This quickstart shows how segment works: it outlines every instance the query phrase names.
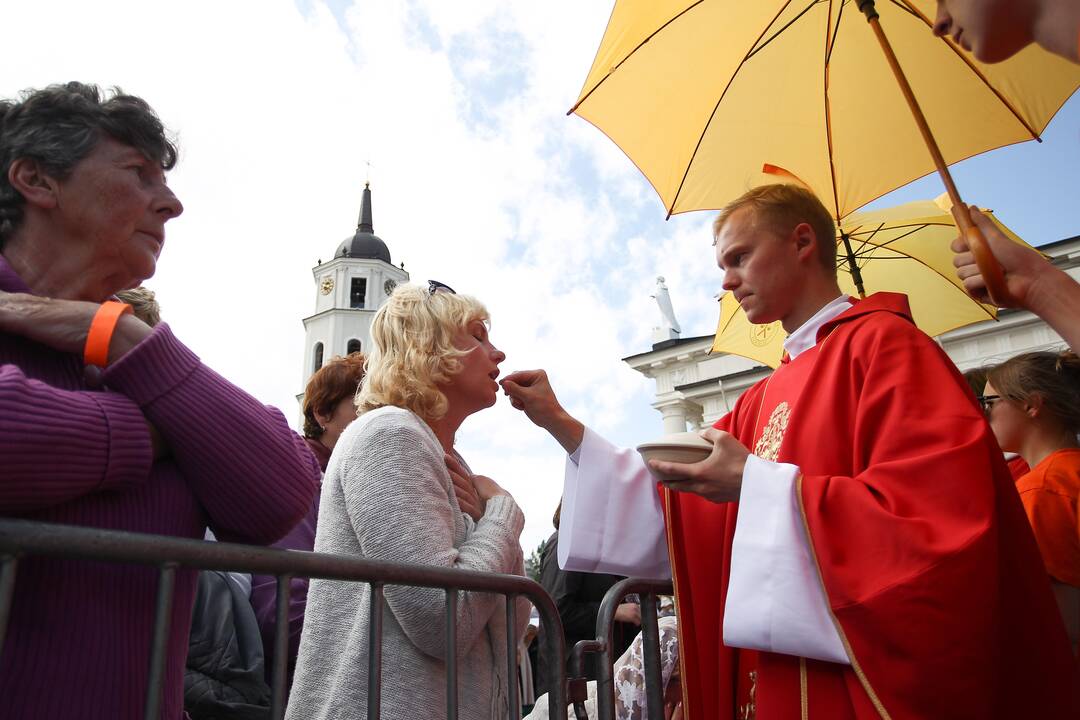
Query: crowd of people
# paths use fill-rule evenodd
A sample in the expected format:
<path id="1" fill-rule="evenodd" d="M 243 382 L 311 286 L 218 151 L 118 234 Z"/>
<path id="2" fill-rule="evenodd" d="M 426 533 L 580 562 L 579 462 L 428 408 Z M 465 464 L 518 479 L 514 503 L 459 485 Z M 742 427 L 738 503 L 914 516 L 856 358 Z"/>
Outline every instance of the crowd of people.
<path id="1" fill-rule="evenodd" d="M 595 615 L 595 599 L 619 576 L 674 579 L 677 617 L 661 623 L 663 678 L 676 695 L 667 712 L 681 718 L 1072 718 L 1080 715 L 1080 519 L 1080 359 L 1068 350 L 1024 354 L 964 378 L 938 345 L 915 327 L 905 297 L 884 292 L 857 301 L 839 292 L 833 219 L 815 196 L 793 184 L 756 187 L 721 210 L 712 229 L 723 289 L 734 293 L 752 323 L 781 322 L 788 334 L 782 367 L 742 395 L 731 412 L 702 434 L 714 446 L 706 460 L 690 464 L 650 461 L 612 444 L 563 409 L 543 369 L 499 374 L 505 357 L 489 339 L 489 313 L 479 301 L 436 281 L 398 287 L 374 316 L 370 355 L 336 358 L 314 375 L 305 391 L 304 438 L 282 416 L 209 368 L 175 336 L 139 283 L 153 275 L 168 223 L 184 209 L 165 181 L 178 152 L 152 107 L 137 97 L 71 81 L 0 104 L 0 516 L 520 575 L 523 510 L 496 481 L 474 471 L 454 444 L 463 420 L 495 404 L 499 391 L 567 451 L 562 500 L 544 572 L 574 639 Z M 158 574 L 140 566 L 22 557 L 0 658 L 0 715 L 12 718 L 137 718 L 145 700 Z M 264 709 L 276 610 L 275 580 L 179 569 L 166 646 L 161 716 L 176 720 L 207 707 L 257 718 Z M 289 594 L 289 718 L 361 718 L 366 706 L 371 587 L 363 583 L 296 579 Z M 446 706 L 445 604 L 440 589 L 384 588 L 382 714 L 389 718 L 431 717 Z M 1064 0 L 940 0 L 934 32 L 952 35 L 983 62 L 1002 60 L 1034 42 L 1079 63 L 1080 6 Z M 507 627 L 502 596 L 462 592 L 457 601 L 459 717 L 495 719 L 513 712 L 504 648 L 525 634 L 529 611 L 519 597 L 516 627 Z M 1073 348 L 1080 347 L 1080 285 L 1036 252 L 1015 245 L 978 212 L 973 214 L 1003 268 L 1011 302 L 1040 316 Z M 616 665 L 619 717 L 642 717 L 640 614 L 620 607 L 628 648 Z M 956 240 L 955 266 L 971 294 L 986 292 L 965 240 Z M 242 674 L 247 684 L 238 695 L 216 683 Z"/>

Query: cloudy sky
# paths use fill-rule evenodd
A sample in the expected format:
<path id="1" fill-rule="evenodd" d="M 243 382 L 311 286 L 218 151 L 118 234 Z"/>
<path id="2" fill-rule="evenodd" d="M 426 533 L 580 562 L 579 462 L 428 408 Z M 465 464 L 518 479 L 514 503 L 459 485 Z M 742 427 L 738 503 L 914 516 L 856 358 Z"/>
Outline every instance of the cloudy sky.
<path id="1" fill-rule="evenodd" d="M 685 337 L 713 331 L 719 278 L 711 259 L 708 212 L 667 220 L 656 195 L 621 152 L 589 124 L 565 114 L 579 92 L 612 7 L 610 0 L 552 0 L 543 3 L 491 0 L 233 0 L 60 2 L 37 0 L 0 4 L 0 96 L 11 97 L 21 89 L 72 79 L 118 86 L 146 98 L 178 136 L 183 154 L 169 181 L 187 208 L 170 226 L 158 273 L 147 284 L 157 291 L 168 323 L 209 365 L 297 422 L 295 396 L 302 388 L 303 318 L 313 310 L 317 290 L 311 268 L 355 228 L 361 190 L 370 170 L 376 231 L 416 281 L 436 278 L 485 301 L 493 317 L 492 338 L 507 354 L 505 370 L 545 367 L 568 410 L 613 440 L 630 446 L 661 432 L 660 417 L 650 406 L 653 384 L 621 363 L 619 358 L 647 350 L 659 314 L 650 296 L 657 274 L 666 276 Z M 1080 109 L 1072 101 L 1051 126 L 1044 143 L 1006 149 L 961 165 L 956 176 L 968 199 L 989 207 L 1024 238 L 1038 245 L 1080 232 L 1075 190 L 1080 159 Z M 468 420 L 458 442 L 475 470 L 493 477 L 515 495 L 529 518 L 521 543 L 530 549 L 546 537 L 561 488 L 563 457 L 559 447 L 502 401 Z M 935 197 L 942 191 L 936 180 L 925 180 L 878 203 Z"/>

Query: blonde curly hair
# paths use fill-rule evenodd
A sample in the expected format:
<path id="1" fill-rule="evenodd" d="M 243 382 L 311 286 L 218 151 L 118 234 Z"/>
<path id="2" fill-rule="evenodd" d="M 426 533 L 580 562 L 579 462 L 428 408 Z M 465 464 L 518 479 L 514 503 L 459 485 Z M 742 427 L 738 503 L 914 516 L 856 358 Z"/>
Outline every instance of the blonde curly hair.
<path id="1" fill-rule="evenodd" d="M 467 353 L 456 348 L 453 343 L 456 334 L 476 320 L 488 323 L 489 313 L 478 300 L 469 296 L 443 292 L 432 293 L 426 288 L 414 285 L 397 286 L 387 301 L 376 313 L 371 326 L 373 349 L 368 356 L 365 368 L 365 377 L 355 398 L 359 414 L 387 405 L 408 409 L 427 421 L 442 419 L 448 410 L 446 396 L 437 388 L 437 384 L 447 384 L 461 369 L 460 357 Z"/>

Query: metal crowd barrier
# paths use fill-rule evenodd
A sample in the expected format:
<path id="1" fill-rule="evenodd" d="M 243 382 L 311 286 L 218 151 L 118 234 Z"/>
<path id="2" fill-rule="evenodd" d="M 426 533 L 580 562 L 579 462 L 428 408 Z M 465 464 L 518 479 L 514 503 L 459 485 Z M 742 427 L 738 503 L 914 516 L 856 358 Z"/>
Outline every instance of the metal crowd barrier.
<path id="1" fill-rule="evenodd" d="M 613 663 L 617 659 L 612 656 L 614 617 L 617 608 L 628 594 L 638 594 L 642 622 L 643 652 L 648 720 L 664 720 L 663 694 L 657 613 L 657 596 L 674 594 L 672 582 L 629 578 L 613 585 L 604 596 L 597 618 L 596 639 L 579 641 L 573 649 L 571 660 L 572 676 L 568 682 L 569 696 L 578 720 L 588 720 L 584 704 L 587 695 L 583 655 L 591 652 L 600 654 L 597 673 L 597 713 L 600 720 L 615 720 Z"/>
<path id="2" fill-rule="evenodd" d="M 537 609 L 544 626 L 558 630 L 545 634 L 554 682 L 549 697 L 550 718 L 567 718 L 565 693 L 564 642 L 561 622 L 554 602 L 538 583 L 524 577 L 417 565 L 371 561 L 342 555 L 296 551 L 7 519 L 0 519 L 0 648 L 2 652 L 14 592 L 18 559 L 30 555 L 151 565 L 160 568 L 144 718 L 154 720 L 159 717 L 166 649 L 176 569 L 180 567 L 271 575 L 277 577 L 277 610 L 272 678 L 271 718 L 280 720 L 284 715 L 290 579 L 294 576 L 370 583 L 372 587 L 367 719 L 380 718 L 382 616 L 385 604 L 382 591 L 385 584 L 445 589 L 446 593 L 447 719 L 457 719 L 457 693 L 456 616 L 458 591 L 485 592 L 506 596 L 506 626 L 511 629 L 516 622 L 515 596 L 526 596 Z M 509 697 L 509 720 L 519 720 L 517 648 L 516 638 L 507 632 L 507 662 Z"/>

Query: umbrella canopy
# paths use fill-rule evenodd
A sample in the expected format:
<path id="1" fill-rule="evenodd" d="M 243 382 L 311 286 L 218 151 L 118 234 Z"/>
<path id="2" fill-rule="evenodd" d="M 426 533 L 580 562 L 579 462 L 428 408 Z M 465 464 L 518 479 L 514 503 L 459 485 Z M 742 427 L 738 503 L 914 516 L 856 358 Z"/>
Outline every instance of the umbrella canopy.
<path id="1" fill-rule="evenodd" d="M 908 294 L 915 323 L 928 335 L 936 336 L 955 328 L 996 317 L 996 308 L 974 301 L 965 291 L 953 268 L 949 240 L 956 237 L 957 230 L 945 199 L 921 201 L 881 210 L 857 212 L 848 216 L 840 225 L 840 232 L 846 234 L 867 292 L 888 291 Z M 731 293 L 725 293 L 721 300 L 721 314 L 712 350 L 747 357 L 774 368 L 780 364 L 786 334 L 778 321 L 763 325 L 751 324 Z M 842 291 L 858 297 L 842 237 L 837 237 L 838 278 Z M 1014 242 L 1027 245 L 990 214 L 993 221 Z"/>
<path id="2" fill-rule="evenodd" d="M 862 205 L 933 170 L 932 161 L 873 32 L 853 1 L 835 0 L 618 0 L 574 111 L 609 136 L 648 178 L 670 213 L 719 208 L 765 179 L 760 170 L 767 160 L 796 173 L 841 220 Z M 931 35 L 935 0 L 896 0 L 878 3 L 881 25 L 887 32 L 948 164 L 1003 145 L 1036 138 L 1080 82 L 1080 68 L 1033 45 L 1004 63 L 981 65 L 951 42 Z"/>

